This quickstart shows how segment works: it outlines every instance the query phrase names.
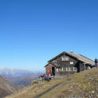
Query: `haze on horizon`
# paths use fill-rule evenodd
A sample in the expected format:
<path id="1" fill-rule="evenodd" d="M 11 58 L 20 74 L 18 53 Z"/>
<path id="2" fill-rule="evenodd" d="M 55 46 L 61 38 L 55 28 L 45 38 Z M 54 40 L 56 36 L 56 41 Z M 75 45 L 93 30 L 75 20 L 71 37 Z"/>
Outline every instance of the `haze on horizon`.
<path id="1" fill-rule="evenodd" d="M 68 51 L 72 50 L 87 56 L 93 59 L 98 58 L 98 44 L 97 46 L 98 38 L 98 1 L 96 0 L 0 0 L 0 68 L 8 68 L 23 69 L 35 71 L 43 71 L 44 69 L 45 64 L 47 64 L 47 61 L 56 55 L 63 51 Z"/>

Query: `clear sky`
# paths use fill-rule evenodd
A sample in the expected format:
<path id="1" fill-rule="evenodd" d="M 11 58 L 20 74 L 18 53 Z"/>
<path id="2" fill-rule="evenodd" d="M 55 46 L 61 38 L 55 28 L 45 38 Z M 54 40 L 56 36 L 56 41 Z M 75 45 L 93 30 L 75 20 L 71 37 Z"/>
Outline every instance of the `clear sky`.
<path id="1" fill-rule="evenodd" d="M 44 65 L 48 62 L 47 61 L 56 55 L 63 51 L 71 51 L 71 50 L 85 55 L 93 59 L 97 57 L 98 59 L 98 6 L 98 0 L 0 0 L 0 68 L 7 68 L 26 69 L 34 71 L 39 71 L 44 69 Z"/>

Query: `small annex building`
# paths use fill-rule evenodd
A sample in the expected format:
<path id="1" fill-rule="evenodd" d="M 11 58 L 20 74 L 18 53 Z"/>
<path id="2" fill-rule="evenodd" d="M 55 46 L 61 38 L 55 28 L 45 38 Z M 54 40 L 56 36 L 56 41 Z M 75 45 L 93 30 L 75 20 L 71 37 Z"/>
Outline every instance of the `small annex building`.
<path id="1" fill-rule="evenodd" d="M 63 52 L 61 53 L 50 60 L 49 60 L 47 65 L 45 66 L 46 72 L 46 74 L 51 76 L 60 75 L 65 75 L 74 73 L 82 71 L 93 68 L 94 66 L 95 68 L 95 62 L 89 58 L 84 56 L 84 55 L 79 54 L 72 52 Z"/>

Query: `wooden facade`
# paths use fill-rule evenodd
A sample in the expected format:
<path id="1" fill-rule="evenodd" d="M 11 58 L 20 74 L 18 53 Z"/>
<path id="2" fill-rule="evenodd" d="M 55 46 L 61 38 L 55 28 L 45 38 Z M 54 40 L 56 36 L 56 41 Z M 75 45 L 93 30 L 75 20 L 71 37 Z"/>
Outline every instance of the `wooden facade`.
<path id="1" fill-rule="evenodd" d="M 63 75 L 72 74 L 78 72 L 92 68 L 94 65 L 94 61 L 82 55 L 76 54 L 72 52 L 62 52 L 62 53 L 53 58 L 54 59 L 49 60 L 47 65 L 45 66 L 46 70 L 46 74 L 50 75 L 48 76 Z"/>

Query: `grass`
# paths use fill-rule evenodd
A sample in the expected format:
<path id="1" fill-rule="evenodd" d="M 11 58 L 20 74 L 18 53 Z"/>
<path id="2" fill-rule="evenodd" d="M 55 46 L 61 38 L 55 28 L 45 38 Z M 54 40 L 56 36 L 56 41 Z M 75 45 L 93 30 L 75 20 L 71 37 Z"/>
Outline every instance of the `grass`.
<path id="1" fill-rule="evenodd" d="M 37 83 L 32 85 L 32 86 L 29 87 L 24 89 L 23 90 L 16 93 L 10 96 L 6 97 L 7 98 L 33 98 L 42 93 L 47 91 L 48 90 L 52 88 L 56 85 L 62 82 L 62 80 L 60 79 L 53 79 L 55 80 L 51 80 L 50 82 L 45 81 L 39 82 L 37 85 Z"/>
<path id="2" fill-rule="evenodd" d="M 33 85 L 15 94 L 11 96 L 5 97 L 8 98 L 98 98 L 98 68 L 96 68 L 86 71 L 84 71 L 80 73 L 78 73 L 71 75 L 68 77 L 64 77 L 59 79 L 55 79 L 49 82 L 41 82 L 37 84 L 33 84 Z"/>

